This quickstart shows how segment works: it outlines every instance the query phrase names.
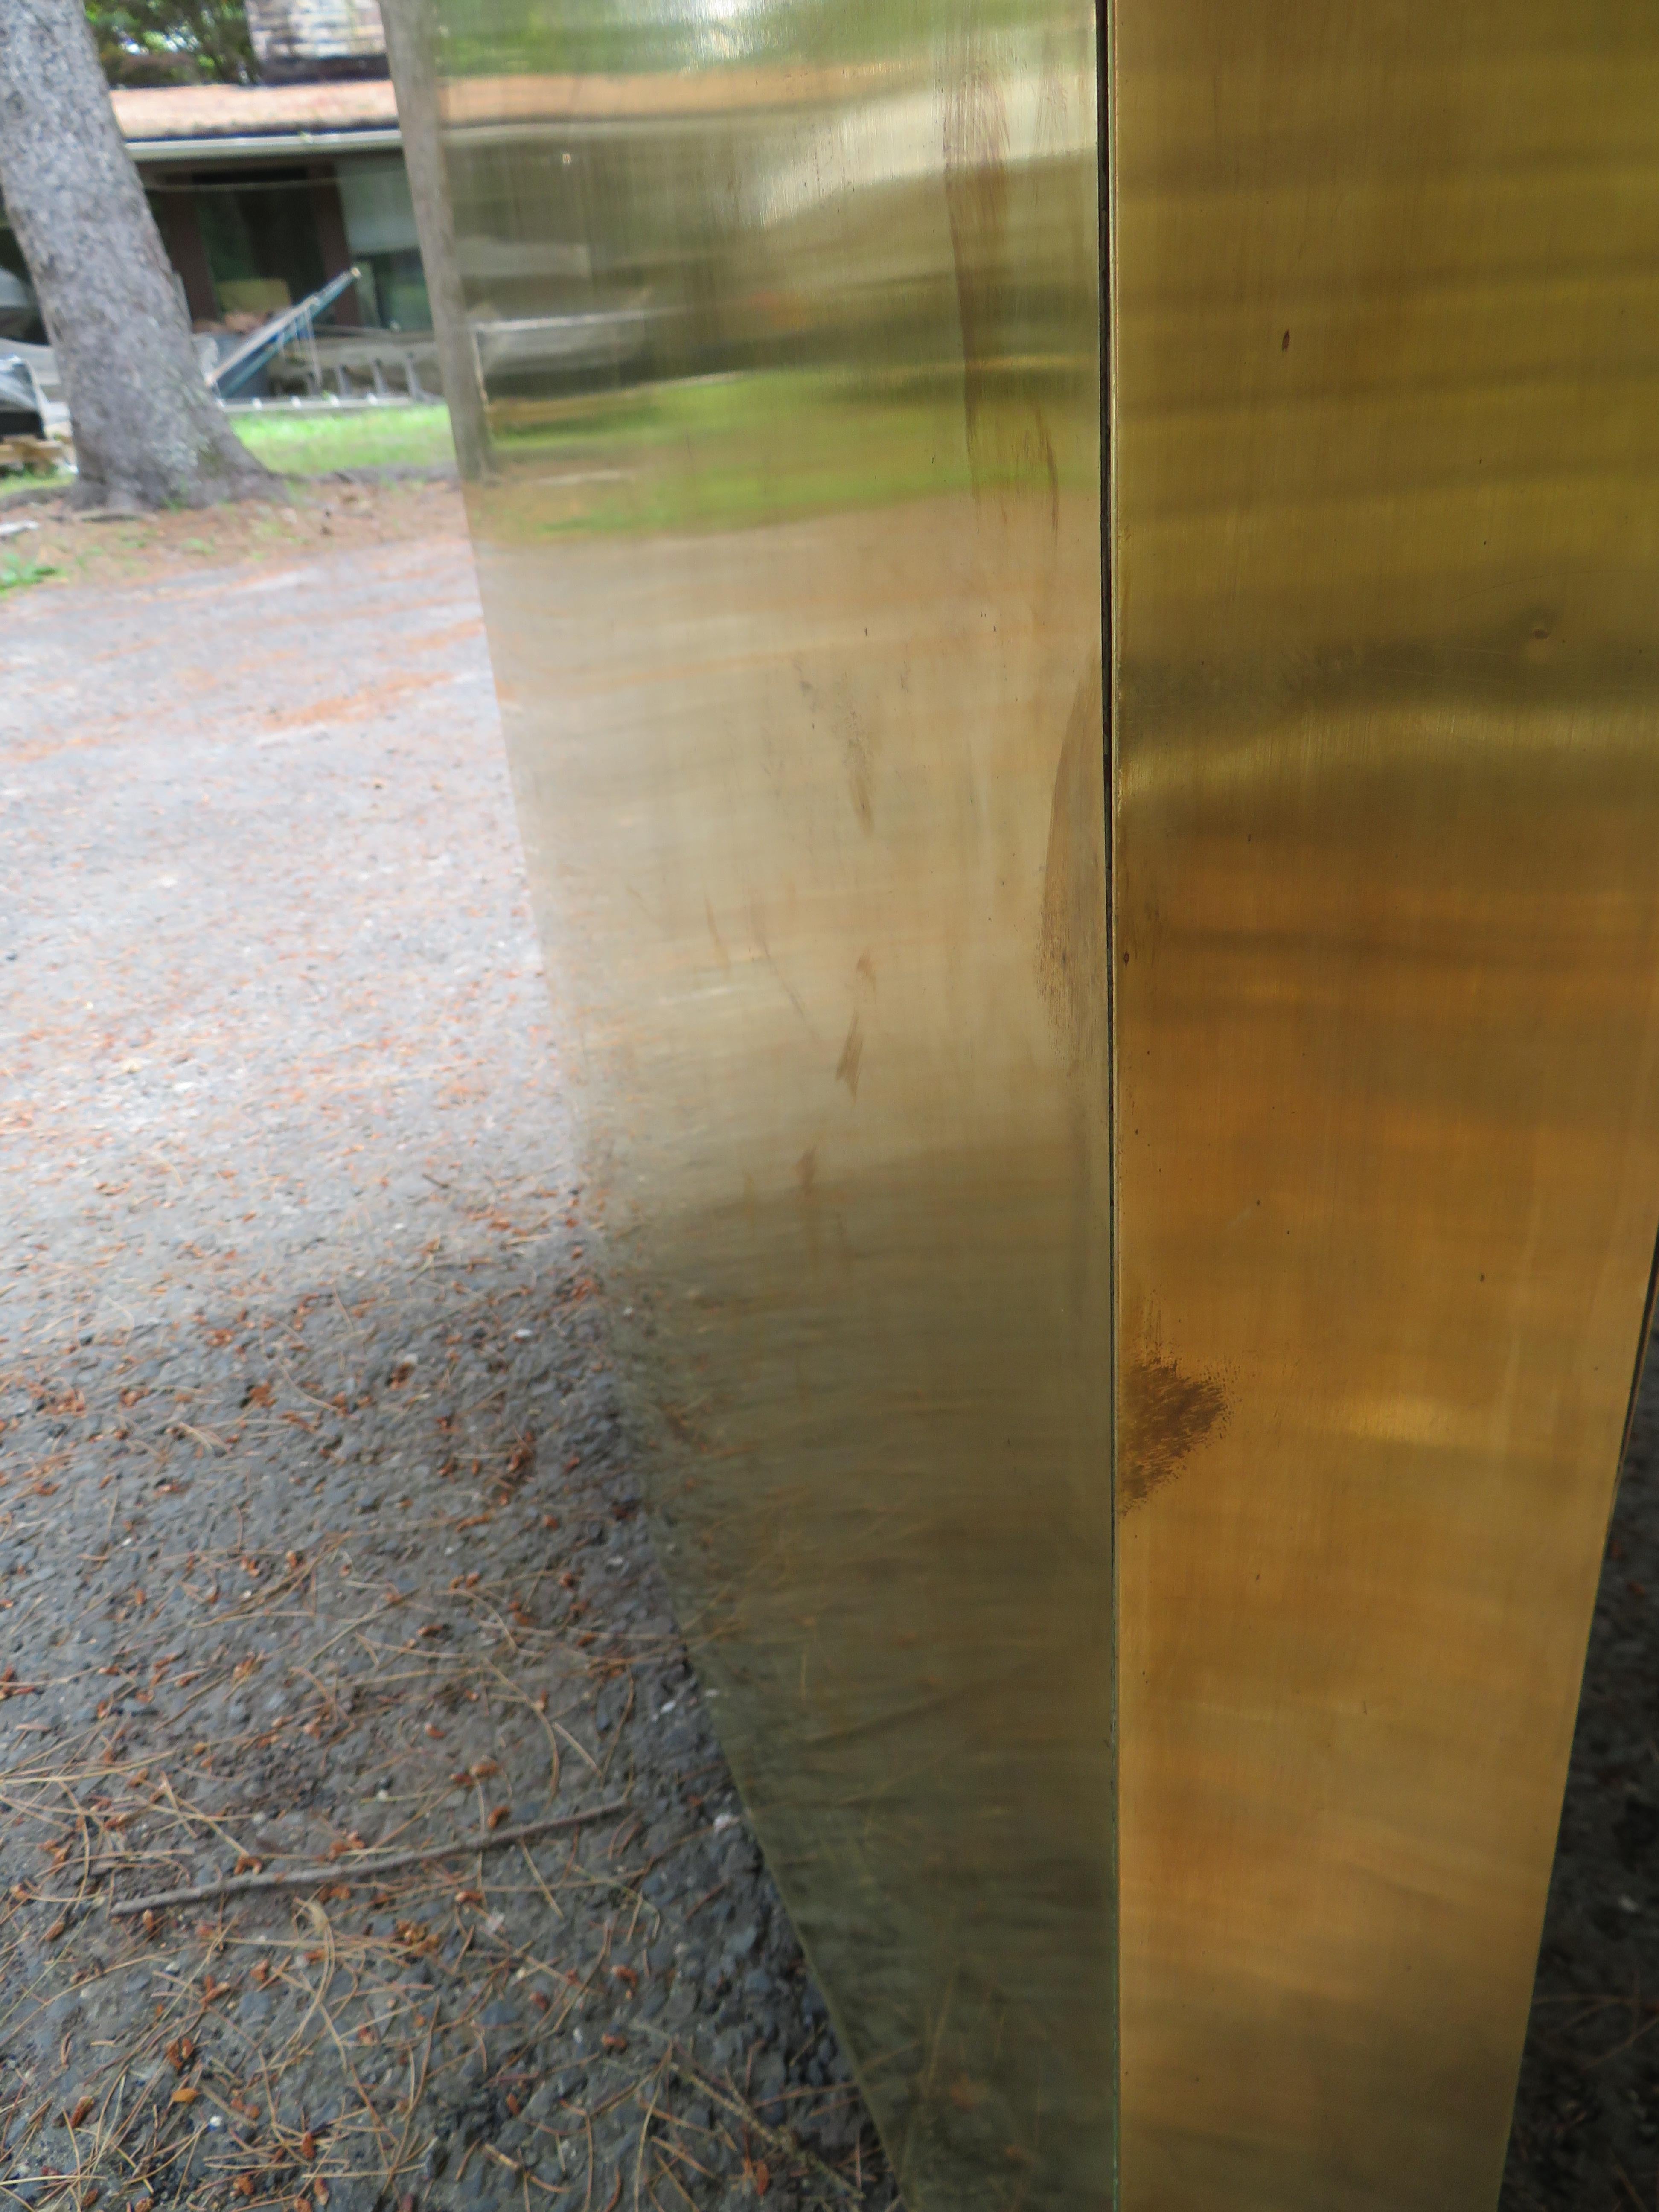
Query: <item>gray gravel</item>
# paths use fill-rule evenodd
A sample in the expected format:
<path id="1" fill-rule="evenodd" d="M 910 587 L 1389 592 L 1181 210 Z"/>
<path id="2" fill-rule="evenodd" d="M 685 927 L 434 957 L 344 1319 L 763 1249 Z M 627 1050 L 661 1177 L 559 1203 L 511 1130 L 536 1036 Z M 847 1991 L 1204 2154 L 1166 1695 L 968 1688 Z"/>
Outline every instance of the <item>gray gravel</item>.
<path id="1" fill-rule="evenodd" d="M 420 501 L 418 527 L 259 564 L 184 563 L 164 536 L 138 581 L 17 593 L 0 611 L 0 2203 L 408 2207 L 892 2204 L 887 2170 L 734 1794 L 665 1602 L 621 1435 L 514 830 L 471 568 L 453 494 L 389 487 L 359 500 Z M 202 1883 L 256 1863 L 272 1871 L 328 1863 L 327 1881 L 113 1918 L 110 1901 Z M 465 1850 L 480 1832 L 611 1805 L 624 1808 L 527 1845 Z M 452 1856 L 374 1876 L 358 1850 L 461 1843 Z"/>

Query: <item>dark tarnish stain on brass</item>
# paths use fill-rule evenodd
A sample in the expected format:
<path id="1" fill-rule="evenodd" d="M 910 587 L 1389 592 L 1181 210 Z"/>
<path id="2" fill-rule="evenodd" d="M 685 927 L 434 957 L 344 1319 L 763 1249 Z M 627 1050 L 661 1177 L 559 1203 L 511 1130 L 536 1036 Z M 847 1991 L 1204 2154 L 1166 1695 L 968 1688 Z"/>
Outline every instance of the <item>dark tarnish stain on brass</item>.
<path id="1" fill-rule="evenodd" d="M 1170 1356 L 1156 1347 L 1143 1347 L 1132 1355 L 1121 1375 L 1117 1449 L 1117 1499 L 1120 1514 L 1131 1511 L 1179 1473 L 1185 1462 L 1211 1437 L 1225 1431 L 1230 1403 L 1221 1382 L 1214 1374 L 1188 1374 Z"/>
<path id="2" fill-rule="evenodd" d="M 1091 662 L 1075 695 L 1054 790 L 1045 869 L 1039 959 L 1039 980 L 1057 1032 L 1076 1066 L 1091 1059 L 1100 1047 L 1106 1006 L 1106 884 L 1101 826 L 1104 818 L 1104 739 L 1102 665 L 1097 655 Z"/>

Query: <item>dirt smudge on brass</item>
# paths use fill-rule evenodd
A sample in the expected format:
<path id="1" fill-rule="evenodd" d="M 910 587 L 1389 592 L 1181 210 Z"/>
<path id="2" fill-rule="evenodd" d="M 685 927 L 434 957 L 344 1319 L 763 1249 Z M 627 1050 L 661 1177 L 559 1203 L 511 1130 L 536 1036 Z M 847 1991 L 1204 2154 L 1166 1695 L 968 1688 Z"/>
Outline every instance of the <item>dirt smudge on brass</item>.
<path id="1" fill-rule="evenodd" d="M 1212 1372 L 1191 1375 L 1159 1348 L 1142 1346 L 1129 1358 L 1121 1373 L 1117 1453 L 1117 1498 L 1120 1513 L 1132 1510 L 1177 1474 L 1194 1452 L 1226 1429 L 1231 1408 L 1221 1379 Z"/>

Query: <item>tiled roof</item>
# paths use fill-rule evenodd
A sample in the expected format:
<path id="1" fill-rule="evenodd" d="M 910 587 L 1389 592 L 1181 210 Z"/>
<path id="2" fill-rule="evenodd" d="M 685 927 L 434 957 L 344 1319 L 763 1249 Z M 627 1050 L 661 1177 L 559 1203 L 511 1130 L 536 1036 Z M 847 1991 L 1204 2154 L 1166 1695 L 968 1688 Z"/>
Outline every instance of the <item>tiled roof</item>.
<path id="1" fill-rule="evenodd" d="M 442 97 L 447 120 L 463 131 L 541 123 L 571 125 L 830 105 L 902 85 L 902 73 L 872 66 L 818 69 L 739 69 L 615 76 L 531 75 L 461 79 L 445 88 Z M 389 79 L 369 79 L 246 88 L 203 86 L 120 90 L 112 94 L 118 117 L 128 142 L 154 145 L 224 138 L 282 137 L 397 128 L 395 98 Z"/>
<path id="2" fill-rule="evenodd" d="M 277 137 L 397 128 L 397 111 L 392 84 L 386 78 L 276 86 L 241 87 L 211 85 L 118 89 L 112 97 L 124 137 L 131 143 L 191 142 L 204 139 L 268 136 Z"/>

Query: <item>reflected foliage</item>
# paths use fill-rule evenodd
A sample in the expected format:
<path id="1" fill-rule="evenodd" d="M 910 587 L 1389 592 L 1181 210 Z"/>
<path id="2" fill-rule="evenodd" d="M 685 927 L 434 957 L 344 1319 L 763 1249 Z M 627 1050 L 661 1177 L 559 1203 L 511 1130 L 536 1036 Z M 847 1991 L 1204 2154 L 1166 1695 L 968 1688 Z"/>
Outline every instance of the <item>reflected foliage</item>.
<path id="1" fill-rule="evenodd" d="M 805 52 L 827 62 L 887 62 L 906 52 L 923 52 L 958 34 L 963 12 L 959 0 L 456 0 L 445 7 L 445 63 L 452 75 L 471 75 L 511 69 L 574 74 L 630 74 L 784 63 Z M 1018 25 L 1042 12 L 1031 0 L 986 0 L 974 9 L 977 27 Z"/>

